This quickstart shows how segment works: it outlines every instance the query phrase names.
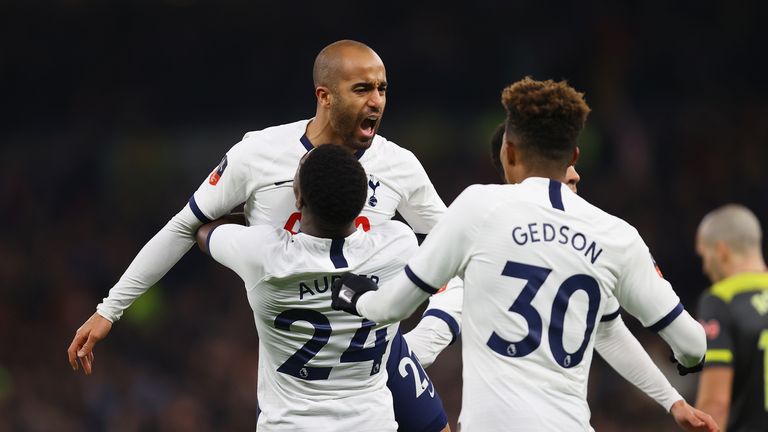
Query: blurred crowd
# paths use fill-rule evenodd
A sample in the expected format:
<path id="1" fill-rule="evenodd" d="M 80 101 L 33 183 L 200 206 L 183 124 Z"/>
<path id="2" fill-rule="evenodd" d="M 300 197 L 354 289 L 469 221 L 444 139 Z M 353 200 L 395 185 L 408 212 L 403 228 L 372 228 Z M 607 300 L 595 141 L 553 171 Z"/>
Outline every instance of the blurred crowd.
<path id="1" fill-rule="evenodd" d="M 70 370 L 65 352 L 77 327 L 89 316 L 144 243 L 176 213 L 225 153 L 247 131 L 309 117 L 315 111 L 310 69 L 317 51 L 332 40 L 351 37 L 370 44 L 386 62 L 389 82 L 388 106 L 380 133 L 417 154 L 447 204 L 468 184 L 499 181 L 489 161 L 489 135 L 504 116 L 498 99 L 502 87 L 523 77 L 566 79 L 584 93 L 593 111 L 581 139 L 580 195 L 636 226 L 689 311 L 695 311 L 697 297 L 708 285 L 692 246 L 696 227 L 704 213 L 728 201 L 748 205 L 768 230 L 768 104 L 766 100 L 765 30 L 761 28 L 768 6 L 742 0 L 681 5 L 657 0 L 638 4 L 537 2 L 529 5 L 481 0 L 454 11 L 434 2 L 397 5 L 319 2 L 284 6 L 242 1 L 218 2 L 187 0 L 108 2 L 62 0 L 49 2 L 0 2 L 0 154 L 5 164 L 0 180 L 0 210 L 7 228 L 0 240 L 0 431 L 234 431 L 255 429 L 258 339 L 241 281 L 194 249 L 126 313 L 96 350 L 95 373 L 87 378 Z M 596 356 L 588 394 L 596 431 L 650 431 L 675 430 L 662 408 L 626 383 Z M 461 399 L 460 341 L 445 352 L 429 370 L 455 427 Z M 676 387 L 692 402 L 697 378 L 676 376 L 662 341 L 624 314 L 632 329 Z"/>

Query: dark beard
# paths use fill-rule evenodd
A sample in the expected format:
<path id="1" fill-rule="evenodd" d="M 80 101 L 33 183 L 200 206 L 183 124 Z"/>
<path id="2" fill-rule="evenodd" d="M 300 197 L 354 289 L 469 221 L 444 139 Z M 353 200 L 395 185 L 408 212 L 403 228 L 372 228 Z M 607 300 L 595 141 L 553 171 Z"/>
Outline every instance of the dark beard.
<path id="1" fill-rule="evenodd" d="M 371 140 L 361 140 L 357 135 L 358 128 L 362 119 L 358 118 L 353 114 L 344 111 L 345 108 L 332 105 L 330 112 L 330 123 L 335 132 L 342 140 L 344 146 L 352 147 L 356 150 L 364 150 L 370 147 Z"/>

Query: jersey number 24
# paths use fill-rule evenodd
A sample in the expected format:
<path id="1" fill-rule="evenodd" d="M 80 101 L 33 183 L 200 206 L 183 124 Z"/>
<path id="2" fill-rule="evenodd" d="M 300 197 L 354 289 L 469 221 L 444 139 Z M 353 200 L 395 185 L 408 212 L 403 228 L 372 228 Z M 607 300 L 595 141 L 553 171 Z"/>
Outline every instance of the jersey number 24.
<path id="1" fill-rule="evenodd" d="M 292 309 L 281 312 L 275 319 L 275 328 L 290 331 L 290 325 L 297 321 L 304 321 L 310 323 L 314 329 L 313 336 L 280 366 L 276 371 L 305 380 L 327 380 L 332 367 L 316 367 L 307 365 L 328 342 L 332 333 L 331 325 L 327 317 L 318 311 L 307 309 Z M 341 355 L 340 363 L 353 362 L 373 361 L 370 376 L 380 372 L 382 358 L 386 348 L 386 340 L 387 330 L 384 328 L 376 330 L 376 339 L 374 347 L 364 348 L 365 343 L 375 323 L 363 318 L 361 326 L 355 333 L 346 351 Z"/>

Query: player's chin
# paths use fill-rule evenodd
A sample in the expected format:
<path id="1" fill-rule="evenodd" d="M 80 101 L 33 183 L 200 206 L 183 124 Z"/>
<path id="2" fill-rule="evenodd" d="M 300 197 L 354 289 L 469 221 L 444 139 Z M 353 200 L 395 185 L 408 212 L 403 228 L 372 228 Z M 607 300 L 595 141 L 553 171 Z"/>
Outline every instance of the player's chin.
<path id="1" fill-rule="evenodd" d="M 371 134 L 359 129 L 354 141 L 354 145 L 356 150 L 367 150 L 372 144 L 373 139 L 376 133 Z"/>

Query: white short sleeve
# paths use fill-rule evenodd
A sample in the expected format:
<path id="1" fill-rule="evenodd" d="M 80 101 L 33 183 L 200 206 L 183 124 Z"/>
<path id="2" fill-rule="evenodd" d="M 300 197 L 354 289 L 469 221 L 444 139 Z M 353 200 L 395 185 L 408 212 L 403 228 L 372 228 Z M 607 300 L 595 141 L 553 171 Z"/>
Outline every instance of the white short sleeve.
<path id="1" fill-rule="evenodd" d="M 631 243 L 626 250 L 625 259 L 621 269 L 615 295 L 623 308 L 638 319 L 645 326 L 656 332 L 662 329 L 678 316 L 683 310 L 680 300 L 672 288 L 669 282 L 663 278 L 650 253 L 648 248 L 638 234 L 635 232 Z"/>
<path id="2" fill-rule="evenodd" d="M 268 241 L 267 237 L 275 228 L 263 226 L 247 227 L 235 224 L 224 224 L 216 227 L 209 233 L 207 244 L 210 255 L 218 262 L 232 270 L 240 276 L 248 287 L 259 282 L 265 275 L 265 265 L 260 252 Z"/>

